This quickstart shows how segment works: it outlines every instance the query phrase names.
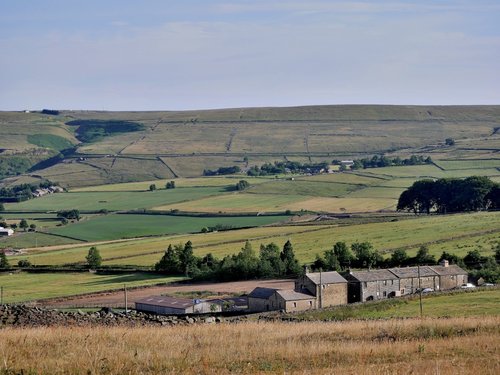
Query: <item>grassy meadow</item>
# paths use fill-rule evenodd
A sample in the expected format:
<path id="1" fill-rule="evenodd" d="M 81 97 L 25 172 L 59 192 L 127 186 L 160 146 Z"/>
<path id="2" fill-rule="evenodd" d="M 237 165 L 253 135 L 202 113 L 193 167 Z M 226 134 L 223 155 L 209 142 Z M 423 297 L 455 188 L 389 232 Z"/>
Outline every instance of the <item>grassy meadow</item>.
<path id="1" fill-rule="evenodd" d="M 0 351 L 3 357 L 2 370 L 7 373 L 95 374 L 99 373 L 122 374 L 226 374 L 239 373 L 302 374 L 306 373 L 323 374 L 341 373 L 358 374 L 416 373 L 421 374 L 497 374 L 500 370 L 500 321 L 498 317 L 471 317 L 447 319 L 416 319 L 380 321 L 286 323 L 273 323 L 251 322 L 236 324 L 197 325 L 166 327 L 101 327 L 53 327 L 49 328 L 3 329 L 0 338 Z"/>
<path id="2" fill-rule="evenodd" d="M 97 292 L 105 290 L 114 290 L 123 288 L 125 283 L 128 287 L 133 287 L 174 282 L 183 279 L 178 277 L 168 277 L 159 275 L 144 273 L 127 273 L 111 275 L 103 275 L 86 272 L 70 273 L 32 273 L 20 272 L 18 273 L 0 273 L 0 285 L 3 286 L 3 293 L 4 303 L 17 303 L 47 298 L 62 297 L 78 294 Z"/>
<path id="3" fill-rule="evenodd" d="M 500 213 L 475 213 L 442 216 L 426 216 L 414 218 L 410 217 L 405 220 L 379 222 L 351 225 L 340 225 L 330 221 L 324 224 L 320 222 L 316 225 L 281 225 L 270 227 L 261 227 L 223 232 L 190 234 L 140 239 L 116 243 L 97 243 L 105 265 L 132 265 L 151 266 L 157 262 L 168 245 L 192 241 L 195 253 L 198 257 L 211 252 L 218 257 L 238 252 L 243 246 L 246 240 L 250 241 L 254 249 L 258 251 L 260 244 L 274 242 L 281 247 L 289 238 L 293 244 L 295 254 L 301 262 L 310 262 L 315 259 L 315 255 L 331 248 L 336 241 L 344 241 L 348 243 L 367 241 L 388 257 L 396 248 L 405 248 L 409 254 L 414 255 L 420 245 L 425 244 L 429 247 L 431 253 L 439 257 L 444 250 L 463 257 L 469 250 L 478 249 L 483 255 L 491 255 L 491 248 L 494 243 L 500 241 Z M 61 246 L 53 249 L 49 248 L 30 249 L 25 254 L 13 257 L 11 261 L 16 262 L 20 259 L 28 259 L 34 264 L 61 264 L 82 262 L 90 244 L 71 246 Z"/>

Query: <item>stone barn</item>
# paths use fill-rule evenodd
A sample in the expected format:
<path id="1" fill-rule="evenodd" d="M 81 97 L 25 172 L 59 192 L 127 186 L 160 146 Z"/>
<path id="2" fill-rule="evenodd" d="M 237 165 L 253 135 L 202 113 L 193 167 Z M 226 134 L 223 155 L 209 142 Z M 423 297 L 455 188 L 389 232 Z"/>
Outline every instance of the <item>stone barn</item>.
<path id="1" fill-rule="evenodd" d="M 438 266 L 430 266 L 430 268 L 438 274 L 439 280 L 439 286 L 440 290 L 447 290 L 456 288 L 468 282 L 468 273 L 458 266 L 456 265 L 450 265 L 447 260 L 442 260 Z"/>
<path id="2" fill-rule="evenodd" d="M 295 291 L 301 293 L 310 294 L 316 297 L 317 301 L 317 308 L 346 304 L 348 300 L 347 295 L 347 280 L 342 277 L 338 272 L 334 271 L 324 272 L 306 273 L 300 277 L 295 282 Z"/>
<path id="3" fill-rule="evenodd" d="M 385 269 L 379 269 L 381 270 L 351 271 L 343 276 L 348 280 L 348 303 L 360 302 L 383 299 L 400 296 L 400 285 L 399 278 L 393 273 Z"/>
<path id="4" fill-rule="evenodd" d="M 400 294 L 403 295 L 415 294 L 420 289 L 431 288 L 435 290 L 439 290 L 439 275 L 429 266 L 421 266 L 419 267 L 410 267 L 392 268 L 388 270 L 399 278 L 400 288 Z M 420 285 L 419 282 L 419 274 L 420 276 Z"/>
<path id="5" fill-rule="evenodd" d="M 166 296 L 152 296 L 136 301 L 135 302 L 135 309 L 139 311 L 163 315 L 174 315 L 197 314 L 220 312 L 221 310 L 221 306 L 215 303 L 208 301 L 196 299 L 192 299 L 178 298 Z"/>

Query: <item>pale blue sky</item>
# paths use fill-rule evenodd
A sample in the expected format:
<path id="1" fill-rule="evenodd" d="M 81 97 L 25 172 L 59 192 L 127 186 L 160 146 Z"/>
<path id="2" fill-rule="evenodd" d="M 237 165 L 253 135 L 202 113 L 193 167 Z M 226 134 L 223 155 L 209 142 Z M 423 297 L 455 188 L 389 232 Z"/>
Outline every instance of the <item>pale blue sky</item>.
<path id="1" fill-rule="evenodd" d="M 142 0 L 0 0 L 0 110 L 41 109 L 160 110 L 325 104 L 500 104 L 500 1 L 487 0 L 456 1 L 334 1 L 318 0 L 304 1 Z"/>

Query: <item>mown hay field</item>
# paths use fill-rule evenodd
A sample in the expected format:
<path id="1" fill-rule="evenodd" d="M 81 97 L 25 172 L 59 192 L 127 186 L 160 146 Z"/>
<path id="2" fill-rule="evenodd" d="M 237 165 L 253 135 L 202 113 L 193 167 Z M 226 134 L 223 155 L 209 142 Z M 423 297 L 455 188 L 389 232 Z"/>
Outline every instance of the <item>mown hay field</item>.
<path id="1" fill-rule="evenodd" d="M 4 328 L 0 337 L 0 349 L 3 359 L 2 368 L 5 373 L 95 374 L 99 373 L 120 374 L 227 374 L 234 373 L 253 374 L 260 373 L 283 374 L 330 374 L 334 373 L 361 374 L 413 373 L 418 374 L 497 374 L 500 370 L 500 321 L 498 317 L 441 319 L 338 322 L 282 323 L 250 323 L 138 328 L 57 327 L 20 329 Z"/>
<path id="2" fill-rule="evenodd" d="M 0 273 L 0 285 L 3 286 L 3 303 L 17 303 L 39 299 L 68 296 L 123 288 L 125 284 L 129 287 L 141 286 L 173 282 L 182 280 L 182 277 L 175 277 L 146 273 L 128 273 L 109 275 L 103 275 L 86 272 L 29 273 L 23 272 L 17 272 L 15 273 Z"/>
<path id="3" fill-rule="evenodd" d="M 106 265 L 140 265 L 151 266 L 157 262 L 168 245 L 192 241 L 196 256 L 212 253 L 218 257 L 236 253 L 242 248 L 246 240 L 250 241 L 254 249 L 258 251 L 260 244 L 274 242 L 281 247 L 289 238 L 293 244 L 295 253 L 301 262 L 310 262 L 315 259 L 315 255 L 331 248 L 336 241 L 344 241 L 348 243 L 369 241 L 387 256 L 396 248 L 406 248 L 410 254 L 414 254 L 420 245 L 425 244 L 429 246 L 431 253 L 439 257 L 444 250 L 462 256 L 472 249 L 479 249 L 483 255 L 491 255 L 491 246 L 500 239 L 500 213 L 476 213 L 469 214 L 423 217 L 399 221 L 342 226 L 334 225 L 303 225 L 268 227 L 237 230 L 226 232 L 172 236 L 135 240 L 125 242 L 97 245 Z M 75 247 L 64 247 L 51 250 L 33 249 L 20 256 L 12 257 L 13 261 L 27 258 L 35 264 L 62 264 L 82 261 L 90 245 L 82 245 Z"/>

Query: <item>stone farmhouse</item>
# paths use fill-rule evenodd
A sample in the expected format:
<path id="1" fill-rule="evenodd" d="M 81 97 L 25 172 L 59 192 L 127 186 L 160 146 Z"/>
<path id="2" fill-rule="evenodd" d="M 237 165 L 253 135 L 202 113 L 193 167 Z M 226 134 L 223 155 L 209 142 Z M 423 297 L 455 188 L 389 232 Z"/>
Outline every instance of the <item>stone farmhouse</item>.
<path id="1" fill-rule="evenodd" d="M 342 277 L 339 273 L 333 271 L 327 272 L 306 273 L 295 281 L 295 286 L 294 290 L 283 290 L 268 288 L 255 288 L 248 296 L 248 304 L 250 312 L 257 312 L 277 310 L 282 310 L 288 312 L 301 311 L 343 304 L 347 304 L 347 280 Z"/>
<path id="2" fill-rule="evenodd" d="M 351 271 L 344 276 L 348 281 L 348 299 L 349 303 L 369 301 L 414 294 L 420 289 L 430 288 L 434 290 L 447 290 L 455 288 L 466 283 L 468 279 L 467 272 L 455 265 L 449 265 L 448 261 L 444 260 L 437 266 L 405 267 L 380 270 Z"/>

